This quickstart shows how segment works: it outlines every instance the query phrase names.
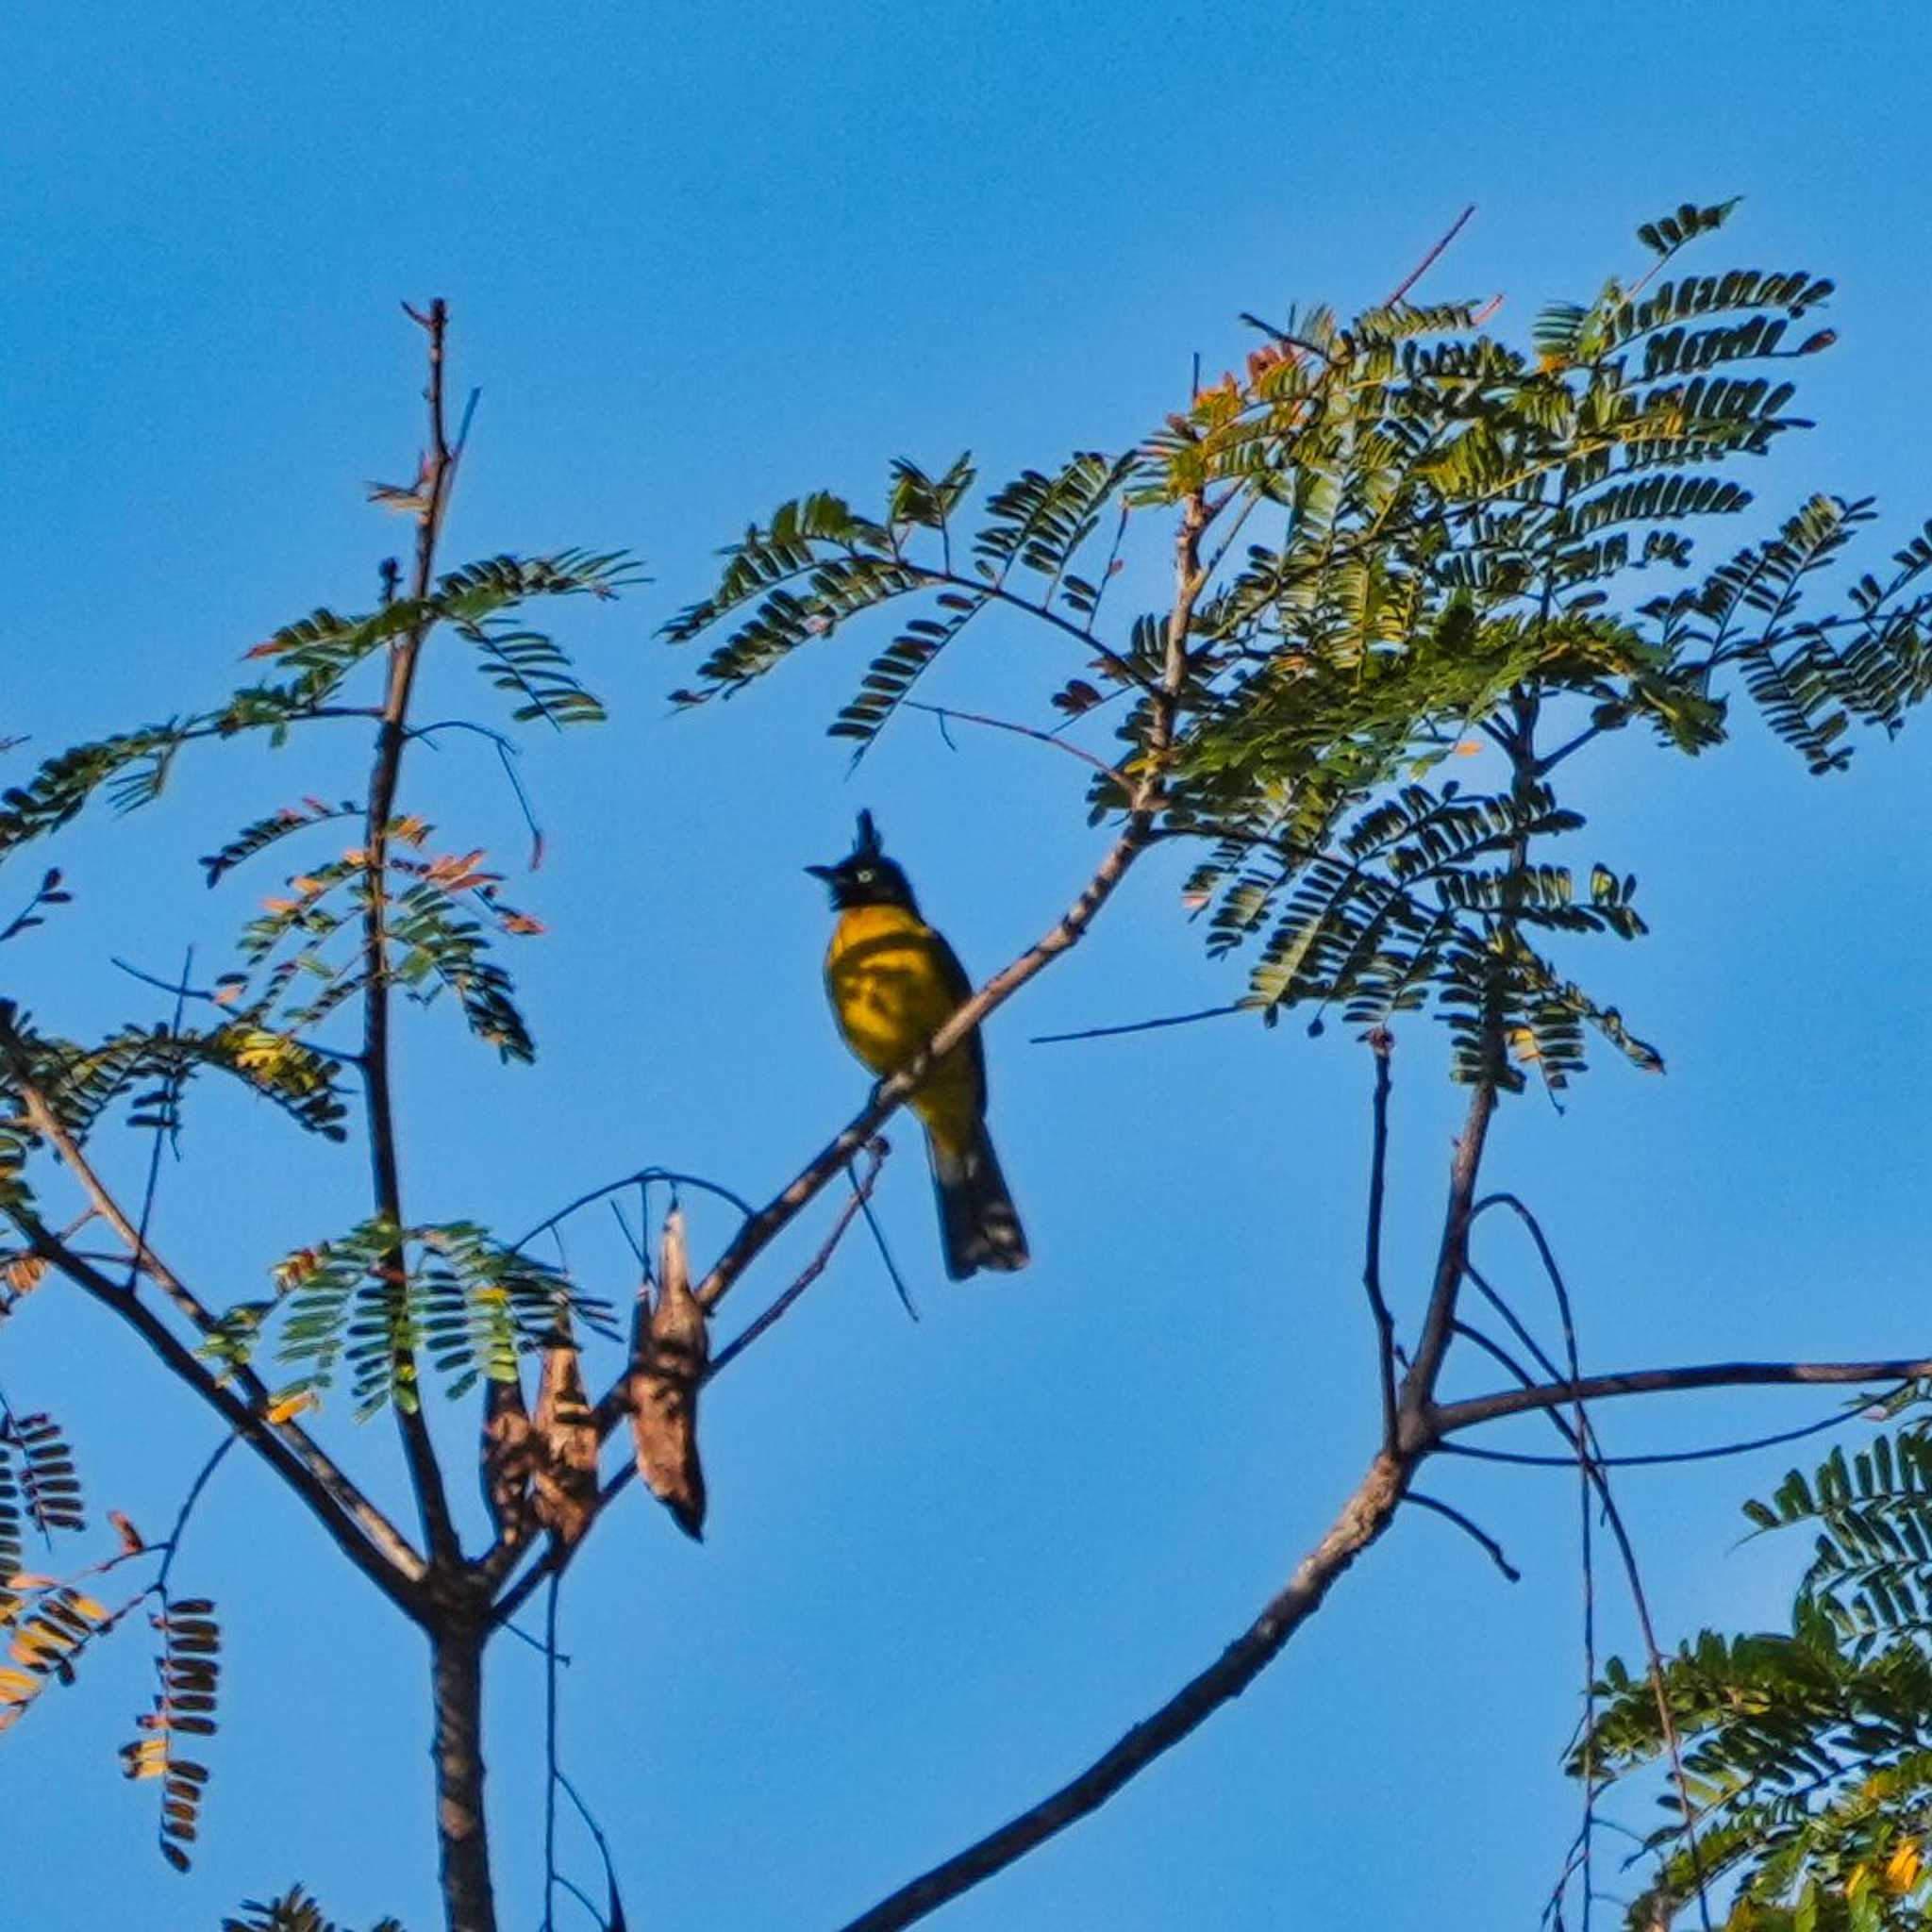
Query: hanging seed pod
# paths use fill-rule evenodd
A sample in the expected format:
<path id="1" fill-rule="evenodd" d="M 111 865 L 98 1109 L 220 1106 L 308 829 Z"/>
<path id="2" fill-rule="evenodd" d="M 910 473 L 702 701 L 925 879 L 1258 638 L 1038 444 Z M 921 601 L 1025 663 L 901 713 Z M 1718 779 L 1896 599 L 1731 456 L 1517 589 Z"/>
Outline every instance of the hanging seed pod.
<path id="1" fill-rule="evenodd" d="M 661 1240 L 658 1296 L 653 1305 L 645 1286 L 640 1290 L 628 1385 L 628 1399 L 638 1470 L 643 1481 L 690 1537 L 701 1539 L 706 1507 L 706 1492 L 696 1437 L 696 1401 L 709 1355 L 705 1313 L 691 1289 L 682 1214 L 675 1208 L 666 1218 Z"/>
<path id="2" fill-rule="evenodd" d="M 531 1428 L 535 1453 L 532 1467 L 537 1519 L 567 1547 L 576 1543 L 588 1527 L 596 1504 L 598 1439 L 595 1417 L 583 1382 L 577 1350 L 566 1325 L 544 1355 Z"/>
<path id="3" fill-rule="evenodd" d="M 479 1467 L 485 1502 L 499 1535 L 520 1535 L 529 1504 L 529 1490 L 535 1457 L 532 1427 L 519 1378 L 507 1381 L 487 1380 L 479 1448 Z"/>

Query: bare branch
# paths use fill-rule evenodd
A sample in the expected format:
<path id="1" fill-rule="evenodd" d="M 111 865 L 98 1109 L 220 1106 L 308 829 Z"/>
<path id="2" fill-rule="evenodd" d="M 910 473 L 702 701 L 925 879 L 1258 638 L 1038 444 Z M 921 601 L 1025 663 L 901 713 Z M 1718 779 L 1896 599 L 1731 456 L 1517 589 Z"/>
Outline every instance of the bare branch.
<path id="1" fill-rule="evenodd" d="M 1723 1458 L 1799 1441 L 1843 1426 L 1861 1418 L 1862 1407 L 1843 1408 L 1804 1424 L 1760 1436 L 1685 1450 L 1595 1457 L 1604 1468 L 1654 1467 Z M 1500 1464 L 1529 1467 L 1570 1467 L 1574 1459 L 1569 1457 L 1501 1450 L 1457 1441 L 1445 1441 L 1439 1445 L 1446 1453 Z M 1910 1385 L 1901 1384 L 1898 1388 L 1882 1392 L 1876 1400 L 1881 1407 Z"/>
<path id="2" fill-rule="evenodd" d="M 993 1833 L 891 1895 L 845 1926 L 842 1932 L 886 1932 L 913 1924 L 998 1872 L 1091 1812 L 1254 1681 L 1321 1605 L 1333 1584 L 1386 1529 L 1401 1502 L 1408 1474 L 1402 1461 L 1381 1451 L 1324 1537 L 1299 1564 L 1288 1584 L 1215 1662 L 1130 1731 L 1086 1771 Z"/>
<path id="3" fill-rule="evenodd" d="M 708 1374 L 715 1375 L 777 1322 L 825 1270 L 847 1229 L 866 1205 L 877 1182 L 889 1148 L 883 1139 L 875 1139 L 867 1144 L 868 1169 L 863 1174 L 853 1174 L 853 1190 L 822 1245 L 792 1283 L 711 1361 Z"/>
<path id="4" fill-rule="evenodd" d="M 902 700 L 906 708 L 928 713 L 943 724 L 949 720 L 958 720 L 1018 735 L 1056 749 L 1084 763 L 1123 789 L 1128 781 L 1121 772 L 1096 756 L 1049 732 L 1016 722 L 908 699 Z"/>
<path id="5" fill-rule="evenodd" d="M 1431 1407 L 1424 1426 L 1437 1439 L 1507 1416 L 1547 1410 L 1602 1398 L 1723 1387 L 1837 1385 L 1913 1381 L 1932 1376 L 1932 1358 L 1892 1358 L 1856 1362 L 1773 1362 L 1733 1361 L 1623 1372 L 1507 1391 Z"/>
<path id="6" fill-rule="evenodd" d="M 1388 1142 L 1388 1109 L 1391 1082 L 1392 1035 L 1387 1028 L 1376 1027 L 1367 1037 L 1375 1063 L 1371 1177 L 1368 1206 L 1364 1282 L 1376 1332 L 1377 1369 L 1382 1407 L 1384 1447 L 1393 1448 L 1398 1427 L 1394 1357 L 1396 1327 L 1381 1285 L 1381 1250 Z"/>
<path id="7" fill-rule="evenodd" d="M 1401 1437 L 1406 1447 L 1414 1447 L 1422 1436 L 1441 1433 L 1433 1424 L 1433 1391 L 1451 1341 L 1457 1290 L 1464 1275 L 1471 1205 L 1489 1128 L 1493 1117 L 1498 1091 L 1493 1075 L 1488 1073 L 1475 1088 L 1452 1159 L 1450 1191 L 1432 1291 L 1415 1357 L 1398 1394 Z"/>
<path id="8" fill-rule="evenodd" d="M 1424 255 L 1419 263 L 1388 297 L 1386 306 L 1391 307 L 1402 300 L 1446 250 L 1476 211 L 1474 203 L 1466 206 L 1449 228 Z"/>
<path id="9" fill-rule="evenodd" d="M 281 1476 L 316 1517 L 342 1553 L 411 1619 L 421 1622 L 425 1607 L 418 1587 L 425 1572 L 422 1557 L 314 1441 L 291 1422 L 271 1423 L 258 1395 L 260 1384 L 242 1370 L 229 1379 L 243 1390 L 253 1385 L 248 1402 L 212 1371 L 170 1330 L 159 1315 L 91 1263 L 67 1249 L 29 1210 L 13 1207 L 8 1212 L 32 1250 L 138 1333 L 176 1377 L 199 1395 Z"/>
<path id="10" fill-rule="evenodd" d="M 1193 1024 L 1200 1021 L 1255 1009 L 1255 1004 L 1245 999 L 1216 1007 L 1139 1022 L 1119 1024 L 1029 1037 L 1029 1044 L 1061 1043 L 1099 1038 L 1116 1037 Z"/>
<path id="11" fill-rule="evenodd" d="M 1482 1547 L 1506 1578 L 1513 1583 L 1522 1581 L 1521 1573 L 1510 1563 L 1498 1541 L 1460 1510 L 1428 1494 L 1410 1489 L 1405 1498 L 1407 1503 L 1420 1506 L 1441 1516 L 1462 1529 Z"/>

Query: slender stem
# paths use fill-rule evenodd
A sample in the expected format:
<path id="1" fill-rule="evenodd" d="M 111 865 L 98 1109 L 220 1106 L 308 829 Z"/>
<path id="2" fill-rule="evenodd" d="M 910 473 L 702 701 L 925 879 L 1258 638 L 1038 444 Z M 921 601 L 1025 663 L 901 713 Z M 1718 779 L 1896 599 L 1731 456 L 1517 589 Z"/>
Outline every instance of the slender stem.
<path id="1" fill-rule="evenodd" d="M 1599 1465 L 1606 1468 L 1655 1467 L 1724 1458 L 1805 1439 L 1838 1428 L 1858 1419 L 1857 1408 L 1840 1409 L 1807 1424 L 1763 1435 L 1690 1449 L 1596 1457 Z M 1499 1450 L 1456 1441 L 1445 1441 L 1440 1445 L 1444 1451 L 1467 1457 L 1506 1465 L 1546 1468 L 1570 1468 L 1574 1457 Z M 1906 1384 L 1879 1395 L 1879 1407 L 1905 1391 Z"/>
<path id="2" fill-rule="evenodd" d="M 1462 228 L 1475 213 L 1475 204 L 1466 206 L 1449 228 L 1390 295 L 1385 306 L 1392 307 L 1406 295 L 1450 245 Z"/>
<path id="3" fill-rule="evenodd" d="M 1573 1446 L 1583 1479 L 1593 1490 L 1620 1552 L 1646 1651 L 1649 1679 L 1671 1765 L 1682 1818 L 1703 1932 L 1710 1932 L 1711 1924 L 1703 1859 L 1695 1824 L 1695 1811 L 1685 1773 L 1680 1738 L 1670 1704 L 1662 1657 L 1633 1544 L 1599 1457 L 1596 1441 L 1580 1397 L 1576 1400 L 1574 1426 L 1552 1409 L 1545 1412 L 1553 1427 Z M 1465 1329 L 1499 1362 L 1527 1386 L 1535 1386 L 1527 1370 L 1489 1339 Z M 1585 1734 L 1586 1778 L 1593 1775 L 1593 1728 Z M 1592 1817 L 1586 1809 L 1583 1858 L 1589 1858 L 1588 1830 Z M 1552 1281 L 1560 1280 L 1552 1264 Z"/>
<path id="4" fill-rule="evenodd" d="M 908 708 L 923 711 L 934 716 L 942 727 L 947 721 L 956 720 L 1014 734 L 1046 745 L 1082 762 L 1115 785 L 1124 789 L 1127 781 L 1122 773 L 1100 758 L 1049 732 L 1017 722 L 907 698 L 904 702 Z"/>
<path id="5" fill-rule="evenodd" d="M 165 1553 L 153 1587 L 164 1592 L 180 1547 L 188 1523 L 203 1492 L 229 1452 L 242 1438 L 231 1432 L 222 1439 L 198 1471 L 185 1494 L 165 1545 Z"/>
<path id="6" fill-rule="evenodd" d="M 1364 1282 L 1376 1331 L 1377 1369 L 1382 1406 L 1384 1447 L 1394 1447 L 1398 1426 L 1394 1351 L 1396 1327 L 1382 1288 L 1381 1256 L 1388 1142 L 1388 1112 L 1391 1080 L 1393 1036 L 1387 1028 L 1376 1027 L 1368 1038 L 1375 1063 L 1371 1177 L 1368 1206 Z"/>
<path id="7" fill-rule="evenodd" d="M 1441 1516 L 1461 1529 L 1483 1549 L 1507 1581 L 1521 1582 L 1522 1574 L 1508 1559 L 1499 1541 L 1487 1532 L 1464 1512 L 1442 1501 L 1410 1487 L 1405 1499 L 1408 1504 L 1422 1507 Z"/>
<path id="8" fill-rule="evenodd" d="M 546 1770 L 544 1806 L 544 1886 L 542 1932 L 554 1932 L 554 1898 L 558 1877 L 557 1856 L 557 1794 L 560 1774 L 558 1768 L 558 1625 L 559 1577 L 553 1572 L 547 1598 L 544 1634 L 545 1675 L 544 1734 Z"/>
<path id="9" fill-rule="evenodd" d="M 1910 1381 L 1932 1377 L 1932 1358 L 1892 1358 L 1852 1362 L 1780 1362 L 1733 1361 L 1627 1371 L 1507 1391 L 1433 1407 L 1428 1419 L 1429 1430 L 1437 1439 L 1507 1416 L 1548 1410 L 1611 1397 L 1721 1387 L 1824 1385 Z"/>
<path id="10" fill-rule="evenodd" d="M 366 882 L 362 941 L 364 964 L 362 1073 L 365 1090 L 375 1204 L 379 1217 L 397 1231 L 404 1225 L 391 1068 L 387 884 L 389 841 L 404 751 L 408 741 L 408 711 L 423 648 L 431 626 L 425 619 L 392 647 L 369 789 L 364 838 Z M 437 545 L 458 459 L 447 440 L 444 412 L 445 304 L 438 298 L 418 320 L 427 334 L 429 446 L 422 480 L 424 504 L 418 522 L 412 597 L 420 604 L 428 598 L 433 584 Z M 394 1369 L 400 1397 L 391 1405 L 396 1418 L 432 1563 L 444 1566 L 460 1560 L 460 1548 L 420 1398 L 413 1350 L 406 1341 L 396 1342 Z M 406 1259 L 399 1240 L 379 1263 L 391 1279 L 403 1278 Z"/>
<path id="11" fill-rule="evenodd" d="M 1256 1003 L 1243 999 L 1211 1008 L 1142 1021 L 1082 1028 L 1074 1031 L 1030 1036 L 1028 1044 L 1062 1043 L 1091 1039 L 1116 1037 L 1193 1024 L 1205 1020 L 1257 1009 Z"/>
<path id="12" fill-rule="evenodd" d="M 790 1286 L 710 1361 L 707 1377 L 716 1374 L 774 1324 L 824 1272 L 850 1224 L 865 1207 L 884 1164 L 884 1142 L 875 1141 L 869 1145 L 870 1164 L 863 1176 L 853 1174 L 853 1192 L 843 1204 L 833 1226 L 815 1255 Z"/>

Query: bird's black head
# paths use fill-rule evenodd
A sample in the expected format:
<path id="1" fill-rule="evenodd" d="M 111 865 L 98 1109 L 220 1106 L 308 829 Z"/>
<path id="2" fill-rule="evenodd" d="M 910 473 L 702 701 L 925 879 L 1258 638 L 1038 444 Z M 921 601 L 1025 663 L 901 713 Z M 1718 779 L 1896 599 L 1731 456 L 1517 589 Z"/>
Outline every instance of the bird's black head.
<path id="1" fill-rule="evenodd" d="M 884 857 L 881 841 L 870 812 L 863 810 L 858 815 L 857 838 L 853 853 L 834 866 L 811 865 L 806 871 L 827 883 L 835 909 L 870 906 L 896 906 L 917 912 L 911 887 L 900 866 Z"/>

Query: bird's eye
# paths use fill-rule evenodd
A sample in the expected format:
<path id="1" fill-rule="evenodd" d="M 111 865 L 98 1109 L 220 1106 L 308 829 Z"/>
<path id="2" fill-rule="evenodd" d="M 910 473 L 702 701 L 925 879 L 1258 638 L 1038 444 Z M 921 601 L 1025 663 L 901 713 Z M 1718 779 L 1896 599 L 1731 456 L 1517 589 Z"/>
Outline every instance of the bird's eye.
<path id="1" fill-rule="evenodd" d="M 868 866 L 859 868 L 854 874 L 856 881 L 861 883 L 871 883 L 875 875 L 874 869 Z"/>

